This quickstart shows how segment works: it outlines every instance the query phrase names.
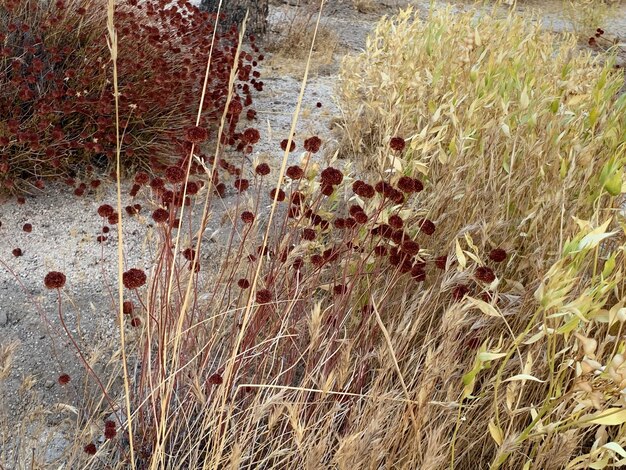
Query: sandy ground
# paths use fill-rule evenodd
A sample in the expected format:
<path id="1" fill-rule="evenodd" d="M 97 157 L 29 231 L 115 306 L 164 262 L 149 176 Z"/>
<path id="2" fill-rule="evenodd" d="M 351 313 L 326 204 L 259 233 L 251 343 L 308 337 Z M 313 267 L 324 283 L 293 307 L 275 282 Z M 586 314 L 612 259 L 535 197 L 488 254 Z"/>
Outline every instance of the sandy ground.
<path id="1" fill-rule="evenodd" d="M 64 271 L 68 277 L 64 304 L 64 317 L 72 334 L 90 357 L 109 351 L 116 342 L 118 329 L 112 307 L 115 296 L 116 256 L 116 234 L 113 226 L 107 242 L 100 244 L 95 239 L 101 233 L 102 221 L 97 215 L 97 207 L 104 202 L 115 205 L 115 188 L 109 184 L 81 198 L 74 197 L 70 189 L 58 183 L 20 206 L 13 199 L 0 206 L 0 347 L 15 346 L 13 364 L 7 379 L 0 382 L 0 463 L 6 468 L 25 468 L 30 465 L 31 449 L 37 447 L 36 458 L 42 468 L 52 468 L 52 464 L 70 443 L 70 431 L 75 425 L 76 416 L 58 403 L 80 406 L 80 394 L 84 371 L 59 323 L 56 294 L 44 288 L 43 277 L 50 270 Z M 308 82 L 296 135 L 296 143 L 313 134 L 322 137 L 328 149 L 332 148 L 331 122 L 339 113 L 332 97 L 337 76 L 340 53 L 360 51 L 364 46 L 366 37 L 382 14 L 391 13 L 405 2 L 388 0 L 381 3 L 375 12 L 360 15 L 343 2 L 330 2 L 322 24 L 336 32 L 340 47 L 334 62 L 313 71 Z M 253 157 L 278 164 L 281 157 L 278 142 L 287 136 L 300 87 L 301 71 L 298 67 L 283 68 L 276 62 L 262 71 L 266 89 L 255 100 L 263 140 L 256 146 Z M 149 269 L 153 258 L 151 236 L 150 201 L 138 198 L 144 209 L 138 217 L 127 219 L 124 226 L 126 266 Z M 558 31 L 567 30 L 568 24 L 560 18 L 556 7 L 528 1 L 522 10 L 540 6 L 545 9 L 543 24 Z M 275 26 L 292 14 L 294 6 L 280 5 L 271 8 L 270 21 Z M 612 18 L 610 26 L 615 34 L 626 37 L 626 15 L 622 6 L 621 14 Z M 58 386 L 57 377 L 62 373 L 70 374 L 73 379 L 68 387 Z M 219 231 L 213 241 L 217 247 L 222 243 L 217 215 L 210 232 Z M 224 198 L 224 210 L 234 203 L 234 194 Z M 21 229 L 26 222 L 33 225 L 32 233 L 26 233 Z M 428 2 L 417 2 L 420 12 L 426 13 Z M 23 256 L 15 258 L 11 253 L 14 248 L 21 248 Z M 472 6 L 461 2 L 453 7 L 464 10 Z"/>

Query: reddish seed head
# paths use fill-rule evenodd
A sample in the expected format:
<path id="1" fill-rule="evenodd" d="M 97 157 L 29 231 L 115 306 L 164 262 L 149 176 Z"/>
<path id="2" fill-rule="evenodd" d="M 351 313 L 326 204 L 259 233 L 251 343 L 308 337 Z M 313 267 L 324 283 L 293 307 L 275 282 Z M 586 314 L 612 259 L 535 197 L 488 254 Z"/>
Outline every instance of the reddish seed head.
<path id="1" fill-rule="evenodd" d="M 331 196 L 332 195 L 334 191 L 334 187 L 333 186 L 328 184 L 324 184 L 320 189 L 320 191 L 323 195 L 327 196 Z"/>
<path id="2" fill-rule="evenodd" d="M 223 379 L 221 375 L 217 373 L 213 373 L 208 379 L 208 383 L 211 385 L 219 385 L 223 383 Z"/>
<path id="3" fill-rule="evenodd" d="M 140 185 L 144 185 L 148 183 L 149 179 L 149 175 L 147 173 L 143 172 L 139 172 L 135 175 L 134 179 L 135 183 Z"/>
<path id="4" fill-rule="evenodd" d="M 426 273 L 420 265 L 417 264 L 412 267 L 410 272 L 413 279 L 417 282 L 422 282 L 426 280 Z"/>
<path id="5" fill-rule="evenodd" d="M 136 268 L 131 268 L 131 269 L 123 273 L 123 278 L 122 280 L 125 287 L 132 290 L 141 287 L 146 283 L 147 277 L 144 271 Z"/>
<path id="6" fill-rule="evenodd" d="M 234 181 L 234 186 L 237 190 L 241 192 L 246 191 L 249 187 L 249 180 L 240 178 Z"/>
<path id="7" fill-rule="evenodd" d="M 300 166 L 295 165 L 287 168 L 286 173 L 287 176 L 292 179 L 295 180 L 301 179 L 304 175 L 304 171 L 303 170 Z"/>
<path id="8" fill-rule="evenodd" d="M 88 443 L 90 444 L 85 445 L 83 449 L 86 454 L 91 455 L 95 455 L 97 451 L 96 445 L 92 443 Z"/>
<path id="9" fill-rule="evenodd" d="M 208 138 L 208 130 L 204 128 L 197 126 L 192 126 L 185 129 L 185 139 L 190 142 L 197 144 L 206 141 Z"/>
<path id="10" fill-rule="evenodd" d="M 242 278 L 237 281 L 237 283 L 238 287 L 242 289 L 246 289 L 250 287 L 250 283 L 247 279 L 243 278 Z"/>
<path id="11" fill-rule="evenodd" d="M 256 292 L 256 302 L 262 304 L 268 303 L 272 300 L 272 296 L 271 292 L 267 289 L 262 289 Z"/>
<path id="12" fill-rule="evenodd" d="M 322 107 L 322 103 L 321 102 L 317 102 L 316 105 L 317 108 L 321 108 Z"/>
<path id="13" fill-rule="evenodd" d="M 358 180 L 353 183 L 352 189 L 353 188 L 354 193 L 361 197 L 366 198 L 370 198 L 374 196 L 375 192 L 374 188 L 370 185 L 360 180 Z"/>
<path id="14" fill-rule="evenodd" d="M 119 221 L 119 216 L 117 213 L 113 213 L 107 218 L 107 222 L 111 225 L 114 225 L 118 223 Z"/>
<path id="15" fill-rule="evenodd" d="M 393 228 L 397 230 L 402 228 L 404 224 L 403 220 L 400 216 L 396 215 L 393 215 L 389 217 L 389 225 Z"/>
<path id="16" fill-rule="evenodd" d="M 100 216 L 104 218 L 107 218 L 114 213 L 114 211 L 113 207 L 108 204 L 104 204 L 99 207 L 97 211 Z"/>
<path id="17" fill-rule="evenodd" d="M 279 202 L 281 202 L 285 200 L 285 192 L 281 189 L 280 189 L 275 188 L 270 191 L 270 198 L 275 199 Z"/>
<path id="18" fill-rule="evenodd" d="M 134 309 L 134 305 L 132 301 L 124 301 L 123 304 L 123 314 L 129 315 L 133 313 Z"/>
<path id="19" fill-rule="evenodd" d="M 253 213 L 249 211 L 244 211 L 241 215 L 241 219 L 244 223 L 249 224 L 253 223 L 255 217 Z"/>
<path id="20" fill-rule="evenodd" d="M 469 289 L 466 285 L 462 284 L 461 284 L 454 287 L 451 293 L 453 300 L 458 301 L 462 300 L 467 293 L 468 295 Z"/>
<path id="21" fill-rule="evenodd" d="M 406 144 L 405 140 L 401 137 L 395 136 L 397 137 L 392 137 L 390 141 L 390 146 L 392 150 L 400 152 L 404 150 Z"/>
<path id="22" fill-rule="evenodd" d="M 415 183 L 414 179 L 407 176 L 402 176 L 398 181 L 397 185 L 400 190 L 406 193 L 412 193 L 416 191 Z"/>
<path id="23" fill-rule="evenodd" d="M 191 248 L 186 248 L 182 253 L 184 258 L 190 261 L 194 259 L 195 255 L 195 250 L 194 250 Z"/>
<path id="24" fill-rule="evenodd" d="M 165 175 L 168 181 L 173 184 L 177 184 L 183 182 L 186 176 L 186 172 L 178 166 L 170 166 L 165 170 Z"/>
<path id="25" fill-rule="evenodd" d="M 402 251 L 410 255 L 416 255 L 419 251 L 420 247 L 418 243 L 412 240 L 407 240 L 403 242 L 401 247 Z"/>
<path id="26" fill-rule="evenodd" d="M 417 222 L 421 232 L 426 234 L 427 235 L 431 235 L 435 232 L 436 228 L 434 223 L 428 219 L 421 219 Z"/>
<path id="27" fill-rule="evenodd" d="M 489 254 L 489 258 L 493 261 L 498 263 L 502 262 L 507 259 L 507 254 L 505 250 L 500 248 L 495 248 L 497 249 L 492 249 L 490 253 Z"/>
<path id="28" fill-rule="evenodd" d="M 168 221 L 169 219 L 169 212 L 166 210 L 162 208 L 158 208 L 153 212 L 152 217 L 155 222 L 160 223 L 164 223 Z"/>
<path id="29" fill-rule="evenodd" d="M 435 258 L 434 262 L 435 262 L 436 267 L 441 270 L 445 270 L 446 268 L 447 260 L 447 256 L 442 256 Z"/>
<path id="30" fill-rule="evenodd" d="M 117 432 L 114 426 L 106 426 L 104 431 L 104 435 L 105 439 L 112 439 L 116 437 Z"/>
<path id="31" fill-rule="evenodd" d="M 316 237 L 316 233 L 314 229 L 307 228 L 303 230 L 302 234 L 302 238 L 305 240 L 311 241 L 315 239 Z"/>
<path id="32" fill-rule="evenodd" d="M 316 153 L 319 151 L 322 142 L 320 138 L 316 136 L 313 136 L 304 140 L 304 146 L 305 150 L 311 153 Z"/>
<path id="33" fill-rule="evenodd" d="M 261 176 L 265 176 L 269 174 L 270 172 L 270 168 L 268 164 L 266 163 L 262 163 L 256 166 L 255 170 L 256 174 L 260 175 Z"/>
<path id="34" fill-rule="evenodd" d="M 367 223 L 368 219 L 368 216 L 363 212 L 358 212 L 353 216 L 355 221 L 359 224 L 363 224 Z"/>
<path id="35" fill-rule="evenodd" d="M 26 202 L 24 197 L 20 196 L 18 196 L 17 199 L 17 203 L 21 205 L 25 204 L 25 202 Z"/>
<path id="36" fill-rule="evenodd" d="M 105 234 L 110 232 L 110 228 L 107 226 L 103 226 L 102 230 L 103 234 L 104 232 Z"/>
<path id="37" fill-rule="evenodd" d="M 27 233 L 31 233 L 32 231 L 32 225 L 29 223 L 25 223 L 23 227 L 23 231 Z"/>
<path id="38" fill-rule="evenodd" d="M 258 130 L 253 128 L 248 128 L 250 129 L 246 129 L 243 133 L 242 138 L 247 144 L 253 145 L 257 143 L 260 139 L 260 134 Z"/>
<path id="39" fill-rule="evenodd" d="M 66 385 L 71 381 L 71 377 L 67 374 L 62 374 L 58 377 L 57 382 L 61 385 Z"/>
<path id="40" fill-rule="evenodd" d="M 133 317 L 130 322 L 131 326 L 135 328 L 140 327 L 141 325 L 141 319 L 138 317 Z"/>
<path id="41" fill-rule="evenodd" d="M 283 151 L 284 151 L 287 149 L 288 139 L 285 139 L 281 141 L 280 146 Z M 292 141 L 290 147 L 289 152 L 293 152 L 296 148 L 295 142 Z"/>
<path id="42" fill-rule="evenodd" d="M 482 266 L 477 268 L 474 274 L 476 279 L 487 284 L 491 284 L 495 279 L 496 277 L 492 269 L 488 267 Z"/>
<path id="43" fill-rule="evenodd" d="M 66 282 L 66 277 L 63 273 L 55 271 L 51 271 L 45 276 L 44 280 L 44 284 L 46 288 L 51 289 L 59 289 L 63 288 Z"/>
<path id="44" fill-rule="evenodd" d="M 329 185 L 333 186 L 341 184 L 343 180 L 343 175 L 341 171 L 337 169 L 332 167 L 328 167 L 321 172 L 320 176 L 321 180 L 324 185 Z"/>

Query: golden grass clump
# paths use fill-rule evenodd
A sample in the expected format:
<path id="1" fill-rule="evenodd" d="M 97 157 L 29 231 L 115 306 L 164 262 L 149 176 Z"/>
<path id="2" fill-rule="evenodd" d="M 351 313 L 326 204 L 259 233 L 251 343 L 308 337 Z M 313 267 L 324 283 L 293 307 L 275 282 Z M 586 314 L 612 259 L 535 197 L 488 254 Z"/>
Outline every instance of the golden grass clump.
<path id="1" fill-rule="evenodd" d="M 489 222 L 484 235 L 493 244 L 508 244 L 530 255 L 537 250 L 543 254 L 518 260 L 530 270 L 541 274 L 562 248 L 564 237 L 572 236 L 576 228 L 570 217 L 590 218 L 599 194 L 617 195 L 621 192 L 622 180 L 625 97 L 616 96 L 623 81 L 623 72 L 613 69 L 611 56 L 593 57 L 590 53 L 577 51 L 575 37 L 561 38 L 512 13 L 502 18 L 484 16 L 476 18 L 474 13 L 454 14 L 448 9 L 434 9 L 427 21 L 421 21 L 410 8 L 395 17 L 381 20 L 362 54 L 344 59 L 339 90 L 343 119 L 344 149 L 367 169 L 405 173 L 424 173 L 430 179 L 429 197 L 421 201 L 441 229 L 452 236 L 477 221 Z M 403 136 L 407 142 L 404 152 L 390 150 L 390 137 Z"/>

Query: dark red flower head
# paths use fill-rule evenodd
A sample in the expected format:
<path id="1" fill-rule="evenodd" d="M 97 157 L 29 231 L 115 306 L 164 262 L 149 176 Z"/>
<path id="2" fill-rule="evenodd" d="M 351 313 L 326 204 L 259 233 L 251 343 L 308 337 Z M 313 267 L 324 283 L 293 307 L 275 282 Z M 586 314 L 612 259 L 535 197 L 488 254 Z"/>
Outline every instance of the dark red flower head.
<path id="1" fill-rule="evenodd" d="M 114 439 L 117 433 L 114 423 L 113 422 L 113 426 L 105 426 L 104 435 L 105 439 Z"/>
<path id="2" fill-rule="evenodd" d="M 253 128 L 248 128 L 243 132 L 242 139 L 245 143 L 252 145 L 256 144 L 260 139 L 260 134 L 258 130 Z"/>
<path id="3" fill-rule="evenodd" d="M 427 235 L 431 235 L 435 232 L 436 228 L 434 223 L 428 219 L 421 219 L 417 222 L 421 232 L 426 234 Z"/>
<path id="4" fill-rule="evenodd" d="M 360 180 L 358 180 L 353 183 L 352 189 L 353 188 L 354 193 L 363 198 L 372 198 L 375 194 L 374 187 Z"/>
<path id="5" fill-rule="evenodd" d="M 170 183 L 175 184 L 183 182 L 185 180 L 186 174 L 185 170 L 184 170 L 178 166 L 171 166 L 166 169 L 165 174 L 166 177 Z"/>
<path id="6" fill-rule="evenodd" d="M 208 379 L 208 383 L 211 385 L 219 385 L 223 383 L 223 379 L 221 375 L 218 373 L 213 373 Z"/>
<path id="7" fill-rule="evenodd" d="M 143 172 L 139 172 L 135 175 L 134 179 L 135 183 L 140 184 L 138 185 L 143 185 L 147 184 L 149 180 L 149 176 L 147 173 Z"/>
<path id="8" fill-rule="evenodd" d="M 453 299 L 453 300 L 457 301 L 462 300 L 465 296 L 465 295 L 469 293 L 469 289 L 466 285 L 462 284 L 459 284 L 453 288 L 451 295 Z"/>
<path id="9" fill-rule="evenodd" d="M 397 137 L 392 137 L 390 141 L 390 146 L 394 151 L 398 151 L 399 152 L 403 151 L 406 145 L 406 144 L 405 140 L 401 137 L 395 136 Z"/>
<path id="10" fill-rule="evenodd" d="M 136 289 L 144 285 L 147 281 L 147 277 L 144 271 L 136 268 L 131 268 L 131 269 L 123 273 L 123 277 L 122 280 L 125 287 L 129 289 Z"/>
<path id="11" fill-rule="evenodd" d="M 446 268 L 447 260 L 447 256 L 439 256 L 441 257 L 437 257 L 434 261 L 437 268 L 441 270 L 445 270 Z"/>
<path id="12" fill-rule="evenodd" d="M 491 268 L 483 266 L 477 268 L 474 274 L 476 279 L 487 284 L 491 284 L 495 280 L 496 276 Z"/>
<path id="13" fill-rule="evenodd" d="M 261 176 L 265 176 L 269 174 L 270 172 L 270 168 L 268 164 L 266 163 L 262 163 L 256 166 L 255 170 L 256 174 L 260 175 Z"/>
<path id="14" fill-rule="evenodd" d="M 237 281 L 237 283 L 238 287 L 242 289 L 246 289 L 250 287 L 250 283 L 247 279 L 243 278 L 242 278 Z"/>
<path id="15" fill-rule="evenodd" d="M 272 300 L 272 296 L 271 292 L 267 289 L 262 289 L 256 292 L 256 302 L 262 304 L 268 303 Z"/>
<path id="16" fill-rule="evenodd" d="M 489 254 L 489 258 L 495 262 L 502 262 L 507 258 L 507 254 L 505 250 L 500 248 L 495 248 L 497 249 L 492 249 L 490 253 Z"/>
<path id="17" fill-rule="evenodd" d="M 244 223 L 249 224 L 253 223 L 255 217 L 253 213 L 249 211 L 245 211 L 241 213 L 241 218 Z"/>
<path id="18" fill-rule="evenodd" d="M 313 136 L 304 140 L 304 146 L 305 150 L 311 153 L 317 153 L 319 150 L 322 142 L 320 138 L 316 136 Z"/>
<path id="19" fill-rule="evenodd" d="M 287 168 L 286 173 L 287 176 L 292 179 L 295 180 L 301 179 L 304 175 L 304 171 L 303 170 L 300 166 L 295 165 Z"/>
<path id="20" fill-rule="evenodd" d="M 272 200 L 276 198 L 277 202 L 281 202 L 285 200 L 285 192 L 281 189 L 280 189 L 275 188 L 270 191 L 270 196 Z"/>
<path id="21" fill-rule="evenodd" d="M 58 378 L 57 380 L 60 385 L 66 385 L 71 381 L 71 377 L 67 374 L 61 374 Z"/>
<path id="22" fill-rule="evenodd" d="M 155 222 L 160 223 L 164 223 L 168 221 L 169 219 L 169 212 L 166 210 L 162 208 L 158 208 L 153 212 L 152 217 Z"/>
<path id="23" fill-rule="evenodd" d="M 104 204 L 99 207 L 97 211 L 100 216 L 104 218 L 107 218 L 114 213 L 114 210 L 112 206 L 108 204 Z"/>
<path id="24" fill-rule="evenodd" d="M 343 175 L 341 171 L 337 169 L 332 167 L 328 167 L 322 171 L 320 175 L 323 185 L 332 186 L 339 185 L 343 180 Z"/>
<path id="25" fill-rule="evenodd" d="M 29 223 L 25 223 L 23 227 L 23 231 L 27 233 L 31 233 L 32 231 L 32 225 Z"/>
<path id="26" fill-rule="evenodd" d="M 51 271 L 45 276 L 44 280 L 44 284 L 46 288 L 51 289 L 59 289 L 63 288 L 66 282 L 66 277 L 63 273 L 55 271 Z"/>
<path id="27" fill-rule="evenodd" d="M 129 315 L 133 313 L 134 307 L 134 305 L 132 301 L 124 301 L 123 304 L 123 314 Z"/>
<path id="28" fill-rule="evenodd" d="M 407 176 L 402 176 L 398 181 L 397 185 L 400 190 L 405 193 L 411 193 L 416 192 L 416 183 L 415 185 L 416 180 Z"/>
<path id="29" fill-rule="evenodd" d="M 284 151 L 287 149 L 288 139 L 285 139 L 281 141 L 280 146 L 283 151 Z M 296 148 L 295 142 L 292 141 L 290 147 L 289 152 L 293 152 Z"/>
<path id="30" fill-rule="evenodd" d="M 86 454 L 91 455 L 95 455 L 97 451 L 96 445 L 92 443 L 88 443 L 90 444 L 85 445 L 83 449 Z"/>
<path id="31" fill-rule="evenodd" d="M 208 130 L 204 128 L 197 126 L 192 126 L 185 129 L 185 137 L 187 141 L 197 144 L 206 141 L 208 138 Z"/>
<path id="32" fill-rule="evenodd" d="M 246 191 L 249 187 L 249 180 L 241 178 L 234 180 L 234 186 L 237 190 L 241 192 Z"/>

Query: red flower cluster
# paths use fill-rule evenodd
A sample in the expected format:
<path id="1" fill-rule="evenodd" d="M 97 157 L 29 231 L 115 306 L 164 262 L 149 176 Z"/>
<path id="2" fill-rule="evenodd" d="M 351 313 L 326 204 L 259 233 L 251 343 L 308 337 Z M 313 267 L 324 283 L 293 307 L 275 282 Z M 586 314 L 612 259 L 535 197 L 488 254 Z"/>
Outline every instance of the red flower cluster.
<path id="1" fill-rule="evenodd" d="M 147 282 L 147 277 L 144 271 L 136 268 L 131 268 L 131 269 L 123 273 L 122 280 L 125 287 L 132 290 L 137 289 L 143 286 Z"/>

